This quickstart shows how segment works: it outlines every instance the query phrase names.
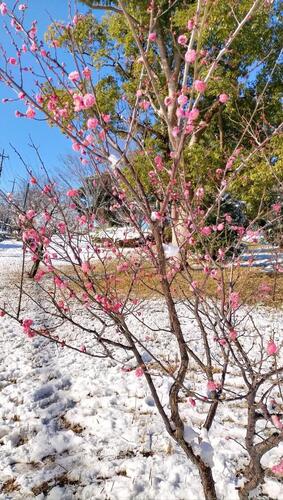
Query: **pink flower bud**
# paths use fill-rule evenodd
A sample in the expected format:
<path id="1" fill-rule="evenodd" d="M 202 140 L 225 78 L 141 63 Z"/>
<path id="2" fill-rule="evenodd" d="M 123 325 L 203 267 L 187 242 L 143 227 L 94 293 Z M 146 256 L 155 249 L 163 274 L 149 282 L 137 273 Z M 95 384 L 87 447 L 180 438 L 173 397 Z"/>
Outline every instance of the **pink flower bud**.
<path id="1" fill-rule="evenodd" d="M 229 100 L 229 96 L 227 94 L 223 93 L 219 95 L 219 102 L 223 104 L 224 104 Z"/>
<path id="2" fill-rule="evenodd" d="M 80 79 L 80 75 L 79 75 L 78 71 L 75 71 L 71 72 L 68 76 L 69 80 L 73 82 L 78 81 Z"/>
<path id="3" fill-rule="evenodd" d="M 267 344 L 266 350 L 268 355 L 274 355 L 278 352 L 278 348 L 274 341 L 273 340 L 269 340 Z"/>
<path id="4" fill-rule="evenodd" d="M 235 329 L 231 329 L 229 332 L 229 336 L 230 340 L 235 341 L 237 338 L 237 331 Z"/>
<path id="5" fill-rule="evenodd" d="M 29 106 L 27 109 L 25 114 L 27 118 L 32 119 L 34 118 L 36 113 L 35 113 L 34 109 Z"/>
<path id="6" fill-rule="evenodd" d="M 85 78 L 89 80 L 91 77 L 91 70 L 87 67 L 85 67 L 82 72 L 82 74 L 83 74 Z"/>
<path id="7" fill-rule="evenodd" d="M 157 34 L 154 32 L 153 32 L 149 34 L 148 39 L 151 43 L 152 42 L 156 41 L 157 37 Z"/>
<path id="8" fill-rule="evenodd" d="M 81 264 L 81 268 L 83 272 L 87 274 L 88 273 L 90 272 L 90 264 L 88 262 L 84 262 Z"/>
<path id="9" fill-rule="evenodd" d="M 70 197 L 74 197 L 78 195 L 78 189 L 73 189 L 75 188 L 68 190 L 66 193 L 67 196 Z"/>
<path id="10" fill-rule="evenodd" d="M 188 40 L 187 36 L 183 34 L 179 36 L 177 40 L 179 44 L 183 46 L 186 45 L 186 44 Z"/>
<path id="11" fill-rule="evenodd" d="M 0 13 L 3 15 L 7 14 L 8 11 L 6 3 L 2 2 L 1 1 L 0 8 Z"/>
<path id="12" fill-rule="evenodd" d="M 16 58 L 12 57 L 10 57 L 9 56 L 8 61 L 11 65 L 16 65 L 17 63 L 17 62 Z"/>
<path id="13" fill-rule="evenodd" d="M 178 98 L 177 100 L 179 105 L 182 106 L 186 105 L 188 101 L 188 97 L 185 95 L 181 94 Z"/>
<path id="14" fill-rule="evenodd" d="M 142 367 L 137 367 L 135 371 L 135 372 L 136 377 L 142 377 L 144 375 L 144 371 L 143 371 Z"/>
<path id="15" fill-rule="evenodd" d="M 31 209 L 30 211 L 29 209 L 26 213 L 26 217 L 28 220 L 32 220 L 36 215 L 36 212 L 35 211 Z"/>

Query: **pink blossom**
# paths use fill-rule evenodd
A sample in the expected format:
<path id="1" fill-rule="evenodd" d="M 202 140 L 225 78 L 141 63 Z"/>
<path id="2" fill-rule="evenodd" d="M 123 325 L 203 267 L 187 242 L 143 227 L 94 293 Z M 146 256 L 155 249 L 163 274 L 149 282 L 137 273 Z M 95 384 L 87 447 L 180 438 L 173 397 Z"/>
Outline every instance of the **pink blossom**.
<path id="1" fill-rule="evenodd" d="M 41 94 L 37 94 L 35 98 L 37 103 L 40 104 L 42 104 L 44 101 L 43 96 Z"/>
<path id="2" fill-rule="evenodd" d="M 183 108 L 182 107 L 178 107 L 180 108 L 177 108 L 176 112 L 176 116 L 179 118 L 183 118 L 185 115 L 186 114 Z"/>
<path id="3" fill-rule="evenodd" d="M 187 25 L 188 30 L 190 31 L 194 28 L 195 24 L 195 23 L 194 19 L 189 19 Z"/>
<path id="4" fill-rule="evenodd" d="M 97 127 L 98 123 L 99 123 L 97 118 L 89 118 L 87 121 L 87 128 L 90 129 L 95 129 Z"/>
<path id="5" fill-rule="evenodd" d="M 23 11 L 27 9 L 27 5 L 25 4 L 21 4 L 18 6 L 18 9 L 19 11 Z"/>
<path id="6" fill-rule="evenodd" d="M 9 56 L 8 61 L 11 65 L 16 65 L 17 63 L 17 61 L 15 57 L 10 57 Z"/>
<path id="7" fill-rule="evenodd" d="M 83 98 L 83 102 L 86 109 L 87 109 L 93 106 L 96 102 L 95 96 L 94 95 L 89 93 L 90 94 L 85 94 Z"/>
<path id="8" fill-rule="evenodd" d="M 213 380 L 209 380 L 207 383 L 207 388 L 209 392 L 214 391 L 217 389 L 217 385 L 216 384 Z"/>
<path id="9" fill-rule="evenodd" d="M 34 279 L 36 282 L 40 282 L 41 280 L 45 275 L 46 274 L 45 271 L 41 270 L 37 271 L 37 272 L 34 278 Z"/>
<path id="10" fill-rule="evenodd" d="M 232 309 L 234 310 L 238 308 L 240 304 L 240 297 L 239 292 L 231 292 L 229 296 L 229 302 Z"/>
<path id="11" fill-rule="evenodd" d="M 31 52 L 36 52 L 38 49 L 38 47 L 36 43 L 34 42 L 33 41 L 30 47 Z"/>
<path id="12" fill-rule="evenodd" d="M 230 329 L 229 334 L 229 336 L 230 340 L 235 341 L 237 338 L 237 331 L 234 329 Z"/>
<path id="13" fill-rule="evenodd" d="M 154 158 L 154 162 L 156 167 L 158 171 L 162 171 L 164 167 L 163 160 L 161 156 L 159 155 L 158 155 Z"/>
<path id="14" fill-rule="evenodd" d="M 190 397 L 188 400 L 189 404 L 193 407 L 197 406 L 196 405 L 196 403 L 195 399 L 194 399 Z"/>
<path id="15" fill-rule="evenodd" d="M 77 196 L 79 191 L 77 190 L 79 189 L 75 189 L 73 188 L 69 190 L 66 193 L 67 196 L 69 197 L 73 197 Z"/>
<path id="16" fill-rule="evenodd" d="M 33 210 L 31 209 L 26 212 L 26 217 L 28 220 L 32 220 L 36 215 L 36 212 Z"/>
<path id="17" fill-rule="evenodd" d="M 6 3 L 2 2 L 1 1 L 0 7 L 0 11 L 2 15 L 8 14 L 7 13 L 8 11 Z"/>
<path id="18" fill-rule="evenodd" d="M 51 214 L 49 212 L 45 211 L 43 215 L 45 221 L 47 222 L 51 220 Z"/>
<path id="19" fill-rule="evenodd" d="M 152 42 L 156 41 L 157 37 L 157 34 L 154 32 L 153 32 L 149 34 L 148 39 L 151 43 Z"/>
<path id="20" fill-rule="evenodd" d="M 20 99 L 24 99 L 25 97 L 25 93 L 21 91 L 21 92 L 18 93 L 18 98 Z"/>
<path id="21" fill-rule="evenodd" d="M 84 100 L 82 96 L 77 94 L 74 94 L 73 97 L 74 107 L 74 111 L 77 112 L 81 111 L 81 110 L 85 109 L 85 107 Z"/>
<path id="22" fill-rule="evenodd" d="M 3 309 L 0 309 L 0 317 L 4 317 L 6 313 L 5 312 Z"/>
<path id="23" fill-rule="evenodd" d="M 69 80 L 73 82 L 78 81 L 80 78 L 79 72 L 78 71 L 75 71 L 71 72 L 68 76 Z"/>
<path id="24" fill-rule="evenodd" d="M 32 119 L 34 118 L 36 113 L 35 112 L 33 108 L 29 106 L 27 109 L 25 114 L 27 118 Z"/>
<path id="25" fill-rule="evenodd" d="M 188 49 L 185 55 L 185 61 L 188 63 L 193 63 L 196 59 L 197 54 L 195 50 L 193 49 Z"/>
<path id="26" fill-rule="evenodd" d="M 224 346 L 228 343 L 227 342 L 225 338 L 221 338 L 220 340 L 219 338 L 219 344 L 223 346 Z"/>
<path id="27" fill-rule="evenodd" d="M 94 141 L 94 136 L 92 134 L 88 134 L 85 138 L 85 140 L 87 143 L 87 145 L 92 144 Z"/>
<path id="28" fill-rule="evenodd" d="M 199 114 L 199 110 L 196 108 L 192 108 L 192 110 L 188 112 L 188 115 L 187 116 L 190 121 L 194 121 L 198 118 Z"/>
<path id="29" fill-rule="evenodd" d="M 185 130 L 186 134 L 190 134 L 192 133 L 194 129 L 194 125 L 192 123 L 188 123 L 190 124 L 187 124 Z"/>
<path id="30" fill-rule="evenodd" d="M 195 194 L 197 198 L 203 198 L 205 192 L 203 187 L 200 187 L 196 189 Z"/>
<path id="31" fill-rule="evenodd" d="M 40 242 L 39 241 L 39 236 L 36 230 L 32 228 L 31 229 L 24 231 L 22 237 L 23 241 L 26 242 L 30 241 L 36 243 Z"/>
<path id="32" fill-rule="evenodd" d="M 111 115 L 109 114 L 102 114 L 102 118 L 105 123 L 109 123 L 111 119 Z"/>
<path id="33" fill-rule="evenodd" d="M 219 102 L 223 104 L 224 104 L 229 100 L 229 96 L 227 94 L 223 93 L 219 95 Z"/>
<path id="34" fill-rule="evenodd" d="M 274 213 L 279 214 L 281 211 L 281 203 L 277 202 L 278 203 L 273 204 L 271 207 Z"/>
<path id="35" fill-rule="evenodd" d="M 88 273 L 90 272 L 90 266 L 89 262 L 86 261 L 82 263 L 81 266 L 82 271 L 87 274 Z"/>
<path id="36" fill-rule="evenodd" d="M 224 229 L 224 225 L 225 224 L 221 223 L 217 225 L 217 231 L 222 231 Z"/>
<path id="37" fill-rule="evenodd" d="M 74 142 L 72 145 L 72 149 L 75 151 L 80 151 L 81 146 L 78 142 Z"/>
<path id="38" fill-rule="evenodd" d="M 146 100 L 142 100 L 139 104 L 139 107 L 145 111 L 149 109 L 150 105 L 150 102 Z"/>
<path id="39" fill-rule="evenodd" d="M 22 325 L 24 332 L 27 336 L 31 338 L 35 336 L 35 334 L 31 329 L 31 325 L 33 324 L 33 320 L 29 319 L 26 319 L 22 321 Z"/>
<path id="40" fill-rule="evenodd" d="M 208 236 L 210 235 L 212 231 L 210 227 L 208 226 L 206 226 L 201 229 L 201 234 L 204 236 Z"/>
<path id="41" fill-rule="evenodd" d="M 82 74 L 83 74 L 85 78 L 89 80 L 91 77 L 91 70 L 87 67 L 86 67 L 82 70 Z"/>
<path id="42" fill-rule="evenodd" d="M 57 287 L 61 289 L 66 288 L 67 285 L 66 284 L 59 276 L 54 276 L 54 283 Z"/>
<path id="43" fill-rule="evenodd" d="M 78 22 L 80 17 L 78 14 L 75 14 L 72 21 L 74 25 L 77 25 Z"/>
<path id="44" fill-rule="evenodd" d="M 136 92 L 136 96 L 139 97 L 141 97 L 143 95 L 143 91 L 140 89 L 139 88 Z"/>
<path id="45" fill-rule="evenodd" d="M 89 164 L 89 160 L 85 158 L 83 158 L 79 161 L 81 161 L 82 165 L 88 165 Z M 103 132 L 104 134 L 104 131 Z"/>
<path id="46" fill-rule="evenodd" d="M 194 84 L 194 88 L 195 88 L 197 92 L 204 93 L 206 89 L 206 83 L 204 81 L 200 80 L 195 80 Z"/>
<path id="47" fill-rule="evenodd" d="M 177 40 L 179 44 L 183 46 L 186 45 L 186 44 L 188 40 L 187 36 L 183 34 L 181 36 L 180 34 Z"/>
<path id="48" fill-rule="evenodd" d="M 143 368 L 141 367 L 137 367 L 135 371 L 136 378 L 137 377 L 142 377 L 144 374 Z"/>
<path id="49" fill-rule="evenodd" d="M 272 468 L 272 472 L 276 474 L 278 474 L 278 475 L 283 477 L 283 457 L 280 462 L 276 465 L 275 464 Z"/>
<path id="50" fill-rule="evenodd" d="M 178 98 L 177 100 L 179 105 L 183 106 L 187 104 L 188 100 L 188 97 L 185 95 L 181 94 Z"/>
<path id="51" fill-rule="evenodd" d="M 99 133 L 99 138 L 103 141 L 105 140 L 106 136 L 105 130 L 101 130 Z M 86 159 L 85 161 L 87 161 Z"/>
<path id="52" fill-rule="evenodd" d="M 21 49 L 23 53 L 26 53 L 28 50 L 27 46 L 25 45 L 27 44 L 22 44 L 22 45 Z"/>
<path id="53" fill-rule="evenodd" d="M 61 235 L 65 234 L 66 230 L 66 224 L 63 222 L 61 222 L 57 224 L 57 227 Z"/>
<path id="54" fill-rule="evenodd" d="M 269 340 L 267 344 L 266 350 L 268 355 L 275 355 L 278 351 L 278 347 L 274 341 L 273 340 Z"/>

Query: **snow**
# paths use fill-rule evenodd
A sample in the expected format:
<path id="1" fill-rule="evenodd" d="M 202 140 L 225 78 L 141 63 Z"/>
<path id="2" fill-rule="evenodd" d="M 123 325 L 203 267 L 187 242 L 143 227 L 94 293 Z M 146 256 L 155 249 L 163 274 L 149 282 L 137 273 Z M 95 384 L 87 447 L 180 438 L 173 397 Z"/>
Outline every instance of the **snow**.
<path id="1" fill-rule="evenodd" d="M 203 499 L 198 475 L 195 469 L 166 433 L 144 378 L 135 376 L 135 362 L 130 358 L 126 365 L 131 371 L 123 371 L 120 364 L 108 359 L 94 359 L 58 346 L 38 337 L 28 340 L 17 323 L 4 316 L 0 321 L 0 488 L 9 479 L 15 479 L 17 489 L 8 493 L 0 493 L 0 499 L 26 500 L 33 498 L 54 500 L 73 499 L 126 500 Z M 200 426 L 203 421 L 202 405 L 197 403 L 195 409 L 185 400 L 181 409 L 186 421 L 185 438 L 208 464 L 214 464 L 213 473 L 216 481 L 219 500 L 238 500 L 236 487 L 241 484 L 235 475 L 235 468 L 240 469 L 245 463 L 244 451 L 237 441 L 243 440 L 244 409 L 238 401 L 219 409 L 211 432 L 206 433 Z M 131 317 L 127 320 L 140 339 L 149 338 L 148 343 L 154 355 L 156 346 L 164 351 L 164 358 L 174 362 L 174 338 L 163 329 L 168 325 L 162 301 L 143 302 L 140 318 Z M 17 298 L 13 275 L 19 271 L 21 260 L 21 244 L 12 240 L 0 243 L 0 308 L 4 301 L 15 307 Z M 277 342 L 282 334 L 281 311 L 259 308 L 254 313 L 257 324 L 266 331 L 267 338 L 273 331 Z M 92 339 L 73 327 L 63 325 L 59 335 L 77 345 L 84 344 L 88 350 L 92 345 Z M 263 498 L 283 499 L 283 486 L 278 480 L 268 477 L 263 486 Z M 166 413 L 172 378 L 158 375 L 155 379 Z M 283 442 L 265 456 L 261 462 L 268 469 L 280 461 L 283 453 Z M 44 313 L 25 299 L 24 309 L 37 323 L 44 322 Z M 185 308 L 181 316 L 184 326 L 189 326 L 197 348 L 197 327 Z M 146 364 L 154 363 L 152 356 L 144 350 L 141 357 Z M 233 386 L 241 385 L 241 378 L 234 377 Z M 192 371 L 192 386 L 197 382 Z M 85 312 L 77 311 L 78 318 Z M 144 326 L 140 320 L 144 321 L 149 327 Z"/>

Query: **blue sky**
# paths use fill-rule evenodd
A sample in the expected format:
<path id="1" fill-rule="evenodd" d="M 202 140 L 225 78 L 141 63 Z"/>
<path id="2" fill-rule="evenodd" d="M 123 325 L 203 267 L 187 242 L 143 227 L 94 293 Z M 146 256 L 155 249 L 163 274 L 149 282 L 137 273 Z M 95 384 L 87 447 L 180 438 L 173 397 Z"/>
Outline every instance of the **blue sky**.
<path id="1" fill-rule="evenodd" d="M 27 163 L 32 167 L 34 171 L 38 171 L 39 167 L 39 163 L 33 151 L 28 145 L 30 141 L 29 136 L 31 136 L 35 144 L 40 147 L 42 157 L 49 172 L 56 172 L 61 163 L 60 157 L 72 152 L 71 147 L 71 143 L 54 127 L 49 127 L 45 121 L 37 121 L 20 118 L 16 119 L 14 115 L 15 109 L 22 109 L 18 102 L 3 104 L 0 102 L 0 155 L 5 149 L 5 153 L 10 158 L 4 162 L 3 174 L 0 180 L 0 188 L 6 191 L 10 191 L 14 179 L 26 178 L 26 173 L 17 156 L 10 147 L 10 142 L 17 148 Z M 33 20 L 38 19 L 39 36 L 43 34 L 50 23 L 50 19 L 49 15 L 54 19 L 63 21 L 68 19 L 68 0 L 29 0 L 26 15 L 28 25 Z M 5 17 L 0 16 L 0 44 L 7 48 L 7 35 L 2 28 Z M 0 84 L 0 101 L 5 98 L 13 95 L 5 86 Z M 78 3 L 79 12 L 84 12 L 88 9 L 83 5 Z M 15 4 L 14 0 L 6 0 L 8 8 Z M 11 49 L 8 55 L 14 55 Z"/>

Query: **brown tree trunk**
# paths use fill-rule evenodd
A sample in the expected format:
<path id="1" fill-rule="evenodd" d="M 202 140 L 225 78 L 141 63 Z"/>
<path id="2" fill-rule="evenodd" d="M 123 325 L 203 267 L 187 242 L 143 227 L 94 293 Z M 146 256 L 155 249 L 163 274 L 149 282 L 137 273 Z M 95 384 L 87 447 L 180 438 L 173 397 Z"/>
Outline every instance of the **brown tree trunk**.
<path id="1" fill-rule="evenodd" d="M 203 489 L 205 500 L 217 500 L 217 498 L 214 479 L 213 478 L 212 472 L 210 467 L 203 465 L 205 464 L 200 464 L 199 467 L 199 472 Z"/>
<path id="2" fill-rule="evenodd" d="M 250 492 L 255 489 L 263 482 L 264 478 L 264 472 L 259 463 L 257 468 L 249 468 L 245 472 L 245 477 L 249 478 L 239 492 L 239 496 L 240 500 L 248 500 Z"/>
<path id="3" fill-rule="evenodd" d="M 30 278 L 34 278 L 38 270 L 41 260 L 43 256 L 43 247 L 41 244 L 38 250 L 38 259 L 34 262 L 30 271 L 28 274 L 29 279 Z"/>

